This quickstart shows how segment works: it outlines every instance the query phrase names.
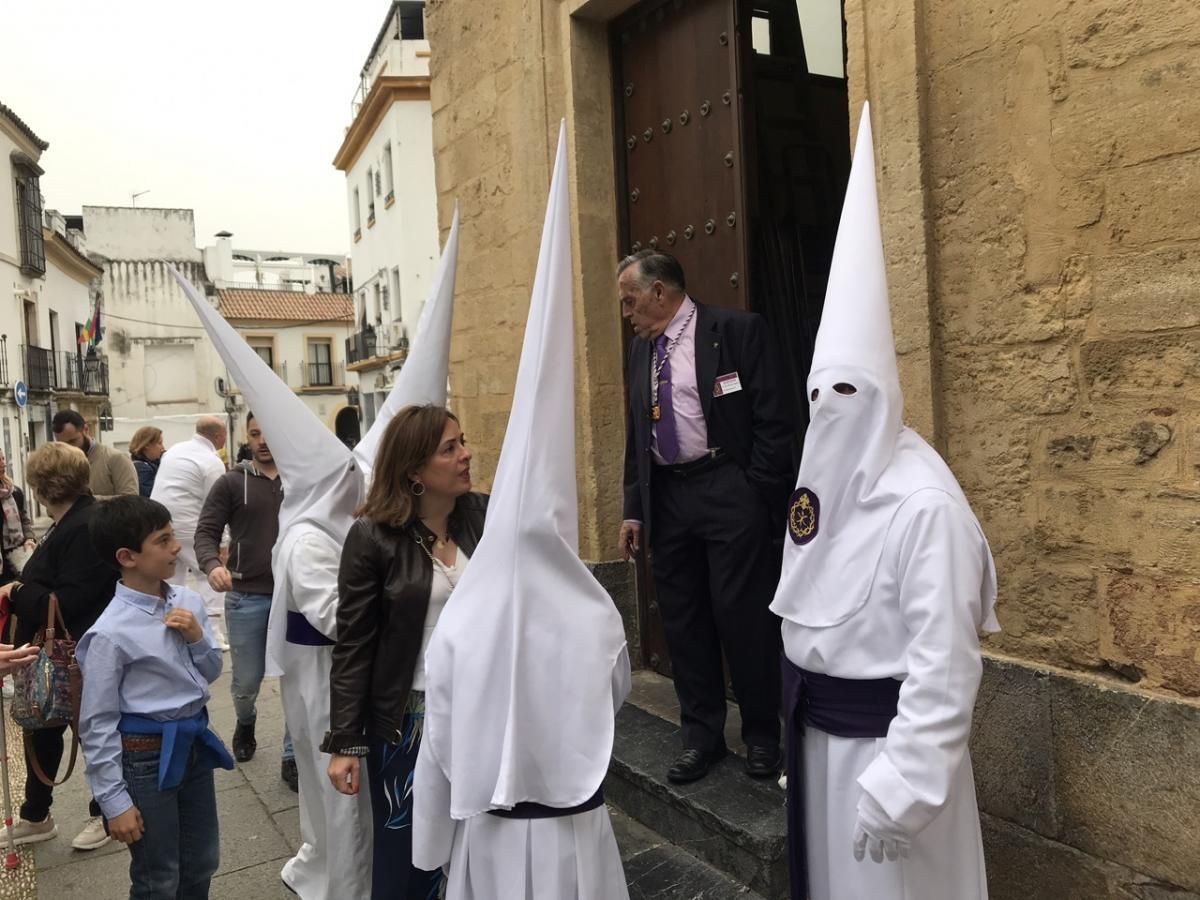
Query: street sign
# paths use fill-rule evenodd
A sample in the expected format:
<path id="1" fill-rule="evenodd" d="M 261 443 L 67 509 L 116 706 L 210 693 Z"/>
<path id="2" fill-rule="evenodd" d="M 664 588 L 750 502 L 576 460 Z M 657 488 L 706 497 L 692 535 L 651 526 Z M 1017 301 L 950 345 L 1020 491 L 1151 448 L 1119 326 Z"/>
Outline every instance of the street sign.
<path id="1" fill-rule="evenodd" d="M 14 387 L 14 396 L 17 406 L 21 408 L 27 406 L 28 396 L 28 389 L 24 382 L 18 381 Z"/>

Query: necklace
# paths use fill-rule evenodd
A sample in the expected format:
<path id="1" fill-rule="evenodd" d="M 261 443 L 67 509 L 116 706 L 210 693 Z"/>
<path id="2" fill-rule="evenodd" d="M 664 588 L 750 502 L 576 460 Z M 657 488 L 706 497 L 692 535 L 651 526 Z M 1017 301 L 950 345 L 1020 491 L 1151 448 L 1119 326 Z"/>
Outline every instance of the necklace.
<path id="1" fill-rule="evenodd" d="M 661 372 L 669 360 L 669 356 L 687 329 L 696 311 L 696 307 L 694 303 L 675 338 L 668 340 L 661 359 L 656 359 L 652 367 L 652 376 L 651 380 L 652 394 L 650 417 L 655 423 L 661 420 L 662 410 L 659 400 L 659 389 Z"/>

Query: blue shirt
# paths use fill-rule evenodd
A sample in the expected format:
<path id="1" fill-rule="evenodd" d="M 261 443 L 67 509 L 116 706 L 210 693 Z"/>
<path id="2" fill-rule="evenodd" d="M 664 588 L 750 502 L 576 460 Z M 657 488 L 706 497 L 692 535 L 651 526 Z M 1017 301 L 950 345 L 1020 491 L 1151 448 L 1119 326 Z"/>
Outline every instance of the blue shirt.
<path id="1" fill-rule="evenodd" d="M 223 662 L 222 651 L 213 638 L 201 596 L 185 588 L 164 584 L 166 598 L 137 592 L 118 582 L 113 600 L 79 642 L 75 651 L 83 676 L 80 728 L 88 783 L 105 816 L 111 819 L 134 806 L 124 781 L 122 762 L 122 739 L 117 726 L 123 714 L 134 714 L 161 721 L 189 719 L 203 710 L 210 696 L 208 685 L 219 677 Z M 163 618 L 172 607 L 190 610 L 202 627 L 203 637 L 189 645 L 180 632 L 166 627 Z"/>

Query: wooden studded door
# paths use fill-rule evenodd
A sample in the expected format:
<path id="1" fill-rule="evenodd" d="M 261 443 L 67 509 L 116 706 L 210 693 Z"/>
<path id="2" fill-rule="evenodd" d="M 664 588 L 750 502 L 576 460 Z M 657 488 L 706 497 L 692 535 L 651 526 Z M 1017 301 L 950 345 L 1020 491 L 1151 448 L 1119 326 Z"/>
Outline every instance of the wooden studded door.
<path id="1" fill-rule="evenodd" d="M 682 262 L 691 295 L 705 303 L 746 309 L 746 243 L 744 235 L 744 185 L 734 0 L 653 0 L 636 8 L 613 25 L 622 251 L 630 253 L 649 246 L 669 252 Z"/>
<path id="2" fill-rule="evenodd" d="M 744 207 L 745 197 L 735 0 L 647 0 L 613 23 L 611 32 L 617 136 L 616 149 L 621 250 L 624 255 L 647 247 L 665 250 L 678 258 L 684 269 L 689 294 L 707 304 L 746 309 L 749 292 Z M 645 552 L 638 561 L 638 595 L 644 658 L 651 669 L 671 676 L 671 664 Z"/>

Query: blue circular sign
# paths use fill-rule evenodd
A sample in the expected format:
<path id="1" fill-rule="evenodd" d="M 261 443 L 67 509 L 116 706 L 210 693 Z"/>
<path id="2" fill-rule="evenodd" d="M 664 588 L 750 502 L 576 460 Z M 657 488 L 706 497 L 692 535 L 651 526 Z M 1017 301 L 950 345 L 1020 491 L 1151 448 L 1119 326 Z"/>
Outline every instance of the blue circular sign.
<path id="1" fill-rule="evenodd" d="M 28 389 L 24 382 L 18 381 L 14 387 L 14 396 L 17 406 L 21 408 L 27 406 L 28 396 Z"/>

